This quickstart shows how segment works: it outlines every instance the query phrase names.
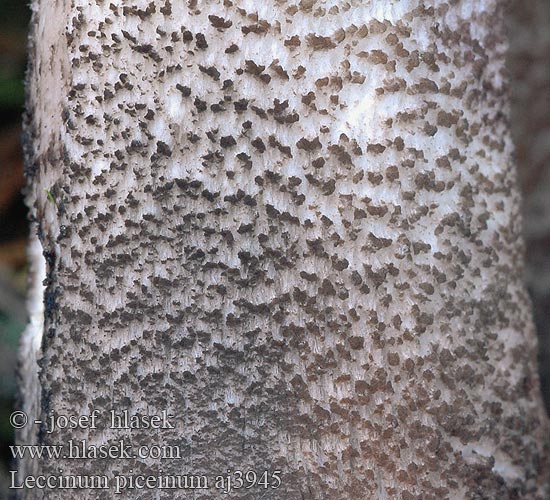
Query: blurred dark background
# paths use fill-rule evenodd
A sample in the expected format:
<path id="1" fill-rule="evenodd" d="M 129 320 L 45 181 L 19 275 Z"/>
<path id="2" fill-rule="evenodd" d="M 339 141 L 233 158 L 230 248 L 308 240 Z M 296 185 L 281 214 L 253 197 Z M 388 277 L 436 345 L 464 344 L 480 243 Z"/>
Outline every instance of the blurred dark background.
<path id="1" fill-rule="evenodd" d="M 539 337 L 539 365 L 543 395 L 550 414 L 550 0 L 511 0 L 507 22 L 510 42 L 509 67 L 511 78 L 512 99 L 511 117 L 512 131 L 516 146 L 516 156 L 519 179 L 523 195 L 523 220 L 526 243 L 526 269 L 525 278 L 534 308 L 534 315 Z"/>
<path id="2" fill-rule="evenodd" d="M 539 334 L 541 381 L 548 409 L 550 406 L 550 0 L 511 0 L 507 18 L 508 30 L 511 44 L 509 67 L 512 79 L 512 124 L 516 147 L 518 170 L 524 198 L 524 229 L 527 243 L 526 248 L 527 266 L 525 279 L 533 301 L 535 318 Z M 26 324 L 25 295 L 27 222 L 25 206 L 20 191 L 24 184 L 22 158 L 20 143 L 22 109 L 24 101 L 23 81 L 26 62 L 26 31 L 30 13 L 24 0 L 0 0 L 0 339 L 0 499 L 4 497 L 9 459 L 9 445 L 13 438 L 12 430 L 7 421 L 14 402 L 16 354 L 19 336 Z"/>
<path id="3" fill-rule="evenodd" d="M 25 303 L 26 251 L 27 230 L 26 211 L 20 191 L 24 184 L 20 143 L 21 127 L 20 123 L 24 96 L 23 80 L 26 62 L 26 45 L 27 27 L 30 16 L 30 12 L 26 2 L 21 0 L 0 0 L 0 499 L 7 498 L 7 472 L 11 456 L 8 446 L 13 441 L 13 431 L 7 420 L 12 410 L 15 391 L 15 377 L 16 355 L 19 337 L 26 323 Z"/>

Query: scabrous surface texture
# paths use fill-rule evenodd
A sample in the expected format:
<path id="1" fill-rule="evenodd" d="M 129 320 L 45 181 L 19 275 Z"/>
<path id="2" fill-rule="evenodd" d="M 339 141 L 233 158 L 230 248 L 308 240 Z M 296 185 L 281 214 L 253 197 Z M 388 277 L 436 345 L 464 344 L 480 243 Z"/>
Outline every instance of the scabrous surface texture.
<path id="1" fill-rule="evenodd" d="M 39 462 L 42 473 L 94 474 L 165 473 L 224 474 L 227 469 L 282 470 L 282 486 L 267 493 L 269 499 L 547 499 L 545 450 L 549 428 L 540 401 L 530 307 L 521 280 L 522 264 L 519 207 L 507 120 L 507 84 L 503 66 L 506 45 L 501 33 L 502 1 L 399 1 L 131 1 L 35 0 L 27 120 L 29 193 L 45 257 L 44 325 L 40 357 L 41 415 L 120 411 L 155 415 L 166 409 L 174 416 L 175 430 L 120 431 L 78 429 L 38 434 L 39 442 L 47 444 L 82 438 L 95 445 L 126 439 L 137 445 L 174 444 L 184 450 L 181 460 L 115 460 Z M 124 491 L 119 498 L 219 498 L 219 491 Z M 75 491 L 34 491 L 27 498 L 72 499 Z M 235 492 L 232 498 L 257 499 L 263 492 L 254 489 Z M 78 492 L 78 498 L 113 498 L 90 490 Z"/>

